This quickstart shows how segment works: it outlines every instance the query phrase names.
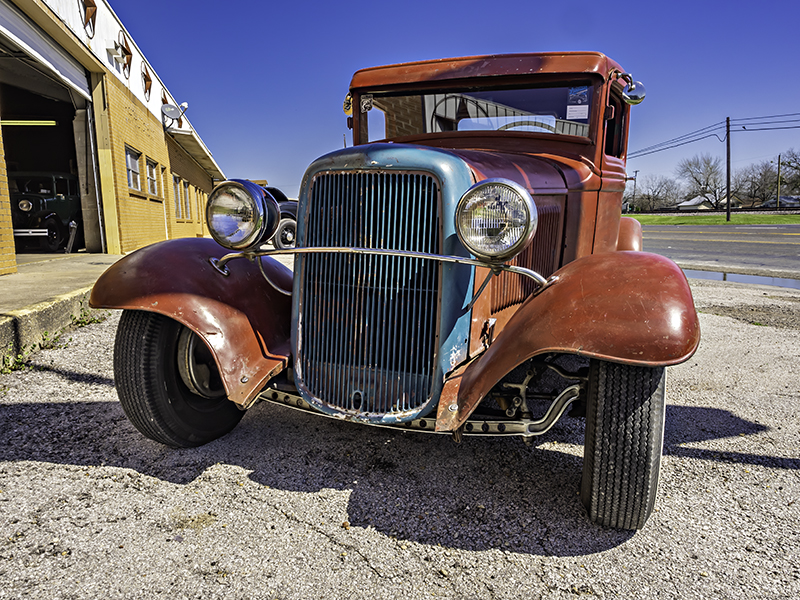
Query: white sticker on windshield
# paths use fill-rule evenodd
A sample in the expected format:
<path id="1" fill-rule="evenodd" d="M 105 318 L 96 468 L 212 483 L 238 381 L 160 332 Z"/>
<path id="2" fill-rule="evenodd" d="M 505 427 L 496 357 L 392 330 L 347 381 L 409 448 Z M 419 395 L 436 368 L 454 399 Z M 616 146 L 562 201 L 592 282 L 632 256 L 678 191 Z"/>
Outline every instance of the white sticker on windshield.
<path id="1" fill-rule="evenodd" d="M 575 120 L 588 119 L 589 115 L 589 105 L 567 105 L 566 118 L 568 120 Z"/>

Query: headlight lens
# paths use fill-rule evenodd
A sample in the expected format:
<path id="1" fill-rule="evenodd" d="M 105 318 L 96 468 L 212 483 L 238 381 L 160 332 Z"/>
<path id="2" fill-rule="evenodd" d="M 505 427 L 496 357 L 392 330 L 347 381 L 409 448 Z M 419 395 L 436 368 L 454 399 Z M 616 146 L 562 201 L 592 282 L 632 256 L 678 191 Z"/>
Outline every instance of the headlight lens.
<path id="1" fill-rule="evenodd" d="M 19 201 L 18 206 L 21 211 L 25 212 L 29 212 L 32 210 L 33 206 L 32 202 L 30 200 L 24 199 Z"/>
<path id="2" fill-rule="evenodd" d="M 246 180 L 233 180 L 224 182 L 216 187 L 209 197 L 206 209 L 206 220 L 212 237 L 221 245 L 236 250 L 242 250 L 257 246 L 269 239 L 278 225 L 279 210 L 277 201 L 263 188 Z"/>
<path id="3" fill-rule="evenodd" d="M 460 240 L 467 250 L 480 259 L 496 262 L 508 260 L 523 250 L 531 240 L 536 232 L 538 216 L 534 201 L 526 189 L 512 181 L 504 179 L 488 179 L 476 184 L 463 195 L 456 209 L 456 230 Z"/>

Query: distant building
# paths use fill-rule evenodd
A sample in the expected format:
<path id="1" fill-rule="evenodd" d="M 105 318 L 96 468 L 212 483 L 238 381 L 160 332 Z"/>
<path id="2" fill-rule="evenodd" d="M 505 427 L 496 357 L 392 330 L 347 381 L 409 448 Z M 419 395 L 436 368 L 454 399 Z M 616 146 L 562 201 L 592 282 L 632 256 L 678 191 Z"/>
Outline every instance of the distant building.
<path id="1" fill-rule="evenodd" d="M 764 202 L 759 206 L 762 208 L 800 208 L 800 197 L 796 196 L 780 196 L 780 204 L 779 206 L 776 197 Z"/>
<path id="2" fill-rule="evenodd" d="M 15 247 L 7 173 L 11 171 L 72 173 L 78 177 L 86 249 L 91 252 L 125 253 L 158 240 L 207 234 L 203 207 L 215 180 L 224 179 L 222 171 L 180 107 L 183 98 L 175 100 L 106 0 L 0 0 L 0 123 L 0 275 L 16 271 Z M 163 106 L 174 118 L 164 117 Z"/>
<path id="3" fill-rule="evenodd" d="M 697 196 L 676 205 L 676 210 L 686 211 L 709 210 L 714 210 L 715 208 L 712 202 L 701 196 Z M 737 209 L 741 207 L 741 203 L 736 197 L 732 198 L 731 207 L 733 209 Z M 723 209 L 727 208 L 727 198 L 723 198 L 720 202 L 719 209 Z"/>

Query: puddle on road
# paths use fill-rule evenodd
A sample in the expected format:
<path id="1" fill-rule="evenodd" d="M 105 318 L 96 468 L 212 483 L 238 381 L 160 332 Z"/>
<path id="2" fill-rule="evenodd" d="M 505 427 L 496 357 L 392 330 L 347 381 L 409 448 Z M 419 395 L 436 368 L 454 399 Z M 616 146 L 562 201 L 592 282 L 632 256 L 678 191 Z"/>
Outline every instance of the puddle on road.
<path id="1" fill-rule="evenodd" d="M 719 281 L 727 281 L 739 283 L 766 285 L 796 289 L 800 289 L 800 280 L 783 278 L 746 275 L 721 272 L 684 269 L 683 270 L 687 278 L 701 279 Z"/>

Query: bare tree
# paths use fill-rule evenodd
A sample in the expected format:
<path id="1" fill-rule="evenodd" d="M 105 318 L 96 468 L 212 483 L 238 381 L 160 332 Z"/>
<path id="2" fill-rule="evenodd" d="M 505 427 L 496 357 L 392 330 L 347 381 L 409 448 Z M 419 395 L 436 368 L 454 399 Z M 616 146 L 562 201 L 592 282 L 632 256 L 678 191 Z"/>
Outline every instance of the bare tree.
<path id="1" fill-rule="evenodd" d="M 781 193 L 785 195 L 796 195 L 800 194 L 800 152 L 794 149 L 791 149 L 781 155 L 782 172 L 781 177 L 782 182 Z"/>
<path id="2" fill-rule="evenodd" d="M 666 208 L 674 207 L 681 199 L 681 186 L 676 180 L 665 176 L 648 175 L 640 179 L 635 200 L 633 205 L 637 211 L 651 211 Z"/>
<path id="3" fill-rule="evenodd" d="M 702 154 L 679 161 L 675 174 L 686 183 L 687 196 L 691 198 L 700 196 L 707 200 L 716 208 L 720 208 L 726 195 L 726 176 L 722 161 L 719 157 L 713 157 L 709 154 Z M 732 195 L 735 190 L 731 190 Z"/>
<path id="4" fill-rule="evenodd" d="M 739 196 L 745 206 L 754 206 L 774 197 L 776 193 L 777 171 L 775 164 L 771 161 L 763 161 L 763 162 L 751 165 L 740 170 L 735 175 L 735 187 L 739 192 Z"/>

